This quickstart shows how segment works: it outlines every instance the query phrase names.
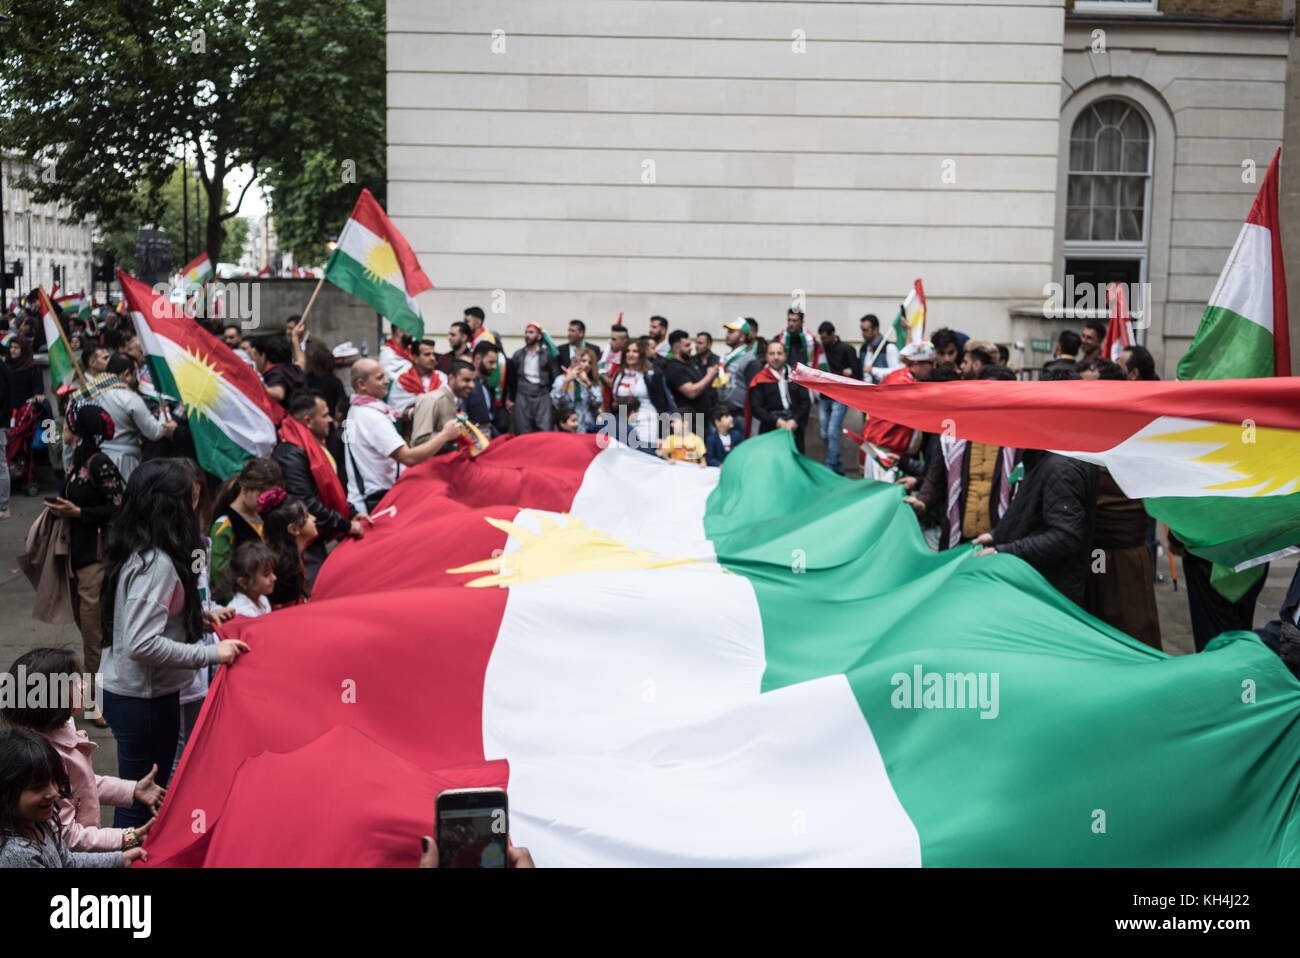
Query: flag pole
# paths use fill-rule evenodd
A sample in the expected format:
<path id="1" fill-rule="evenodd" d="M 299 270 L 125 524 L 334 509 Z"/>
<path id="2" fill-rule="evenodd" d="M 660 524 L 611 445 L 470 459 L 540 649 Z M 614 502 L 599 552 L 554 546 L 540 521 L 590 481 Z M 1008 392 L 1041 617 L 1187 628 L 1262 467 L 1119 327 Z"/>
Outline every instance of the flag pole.
<path id="1" fill-rule="evenodd" d="M 44 290 L 43 285 L 39 285 L 38 290 L 43 309 L 47 307 L 58 331 L 61 340 L 66 348 L 73 366 L 85 390 L 89 391 L 89 385 L 78 360 L 69 343 L 66 333 L 52 304 Z M 58 384 L 52 384 L 52 391 L 57 392 Z"/>
<path id="2" fill-rule="evenodd" d="M 305 309 L 299 320 L 301 324 L 305 325 L 306 320 L 309 313 L 325 280 L 324 272 L 322 274 Z"/>

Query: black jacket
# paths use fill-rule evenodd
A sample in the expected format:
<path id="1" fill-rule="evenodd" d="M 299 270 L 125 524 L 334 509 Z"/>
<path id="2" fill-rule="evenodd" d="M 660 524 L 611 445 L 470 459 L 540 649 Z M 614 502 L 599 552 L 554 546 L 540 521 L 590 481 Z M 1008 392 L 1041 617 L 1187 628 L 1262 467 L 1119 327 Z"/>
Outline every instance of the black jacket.
<path id="1" fill-rule="evenodd" d="M 778 383 L 772 382 L 763 382 L 751 386 L 749 390 L 749 403 L 752 417 L 760 423 L 759 433 L 766 433 L 777 429 L 777 418 L 790 418 L 780 414 L 791 413 L 801 431 L 806 425 L 810 416 L 811 403 L 807 388 L 792 382 L 788 385 L 791 409 L 784 410 Z"/>
<path id="2" fill-rule="evenodd" d="M 310 462 L 306 451 L 292 443 L 281 441 L 274 448 L 271 458 L 280 464 L 283 474 L 285 491 L 290 495 L 302 501 L 316 521 L 318 533 L 322 542 L 344 536 L 350 529 L 350 519 L 323 504 L 318 497 L 318 489 L 310 468 Z"/>
<path id="3" fill-rule="evenodd" d="M 1052 453 L 1042 453 L 1027 475 L 1016 495 L 994 531 L 993 540 L 998 552 L 1017 555 L 1035 568 L 1059 591 L 1077 604 L 1082 604 L 1089 567 L 1099 480 L 1098 466 Z"/>

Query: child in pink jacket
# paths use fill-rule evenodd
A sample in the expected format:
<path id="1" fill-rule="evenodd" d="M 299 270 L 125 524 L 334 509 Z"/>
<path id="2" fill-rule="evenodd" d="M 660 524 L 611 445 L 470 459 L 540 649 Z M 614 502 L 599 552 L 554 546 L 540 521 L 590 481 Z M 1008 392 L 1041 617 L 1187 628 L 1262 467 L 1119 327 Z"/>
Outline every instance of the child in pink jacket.
<path id="1" fill-rule="evenodd" d="M 71 801 L 59 803 L 59 823 L 64 841 L 71 851 L 111 851 L 132 849 L 140 844 L 153 821 L 133 829 L 100 827 L 100 804 L 130 808 L 137 800 L 156 811 L 166 791 L 154 783 L 155 768 L 139 782 L 95 774 L 91 755 L 98 746 L 76 727 L 73 716 L 85 712 L 83 681 L 75 654 L 65 649 L 40 648 L 28 652 L 15 661 L 9 671 L 16 691 L 22 683 L 27 693 L 12 706 L 1 710 L 8 723 L 39 733 L 51 744 L 62 760 L 71 788 Z"/>

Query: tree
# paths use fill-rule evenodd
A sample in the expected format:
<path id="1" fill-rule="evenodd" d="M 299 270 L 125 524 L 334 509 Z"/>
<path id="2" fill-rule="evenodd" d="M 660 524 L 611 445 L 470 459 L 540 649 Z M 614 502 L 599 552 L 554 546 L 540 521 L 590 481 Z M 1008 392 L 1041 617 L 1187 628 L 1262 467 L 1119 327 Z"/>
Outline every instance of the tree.
<path id="1" fill-rule="evenodd" d="M 99 223 L 100 240 L 97 245 L 97 253 L 112 250 L 116 265 L 131 273 L 136 271 L 135 251 L 139 228 L 148 222 L 164 229 L 172 241 L 174 264 L 177 269 L 184 264 L 186 217 L 186 206 L 188 202 L 189 248 L 193 257 L 199 229 L 207 221 L 208 209 L 207 195 L 200 189 L 195 200 L 197 177 L 192 167 L 187 178 L 179 164 L 174 167 L 170 177 L 152 200 L 143 186 L 139 189 L 138 209 L 147 211 L 147 215 L 131 210 Z M 235 217 L 226 221 L 226 261 L 237 260 L 246 245 L 250 228 L 248 219 Z M 226 191 L 222 209 L 228 209 L 230 192 Z M 196 201 L 200 208 L 196 215 Z"/>
<path id="2" fill-rule="evenodd" d="M 232 170 L 247 166 L 273 184 L 273 205 L 286 204 L 295 223 L 309 223 L 311 199 L 288 198 L 284 191 L 317 187 L 332 157 L 344 177 L 345 161 L 361 159 L 360 143 L 383 143 L 384 0 L 196 0 L 182 5 L 160 0 L 9 0 L 10 24 L 2 31 L 7 76 L 0 88 L 0 140 L 32 161 L 48 163 L 48 173 L 29 185 L 36 201 L 66 200 L 77 216 L 93 213 L 109 226 L 159 218 L 165 205 L 161 196 L 185 150 L 195 157 L 203 203 L 203 245 L 214 263 L 219 261 L 248 186 L 227 205 L 226 182 Z M 381 183 L 386 175 L 381 164 L 367 158 L 366 184 Z M 343 203 L 336 189 L 321 194 L 323 210 Z M 364 183 L 351 185 L 353 199 Z"/>

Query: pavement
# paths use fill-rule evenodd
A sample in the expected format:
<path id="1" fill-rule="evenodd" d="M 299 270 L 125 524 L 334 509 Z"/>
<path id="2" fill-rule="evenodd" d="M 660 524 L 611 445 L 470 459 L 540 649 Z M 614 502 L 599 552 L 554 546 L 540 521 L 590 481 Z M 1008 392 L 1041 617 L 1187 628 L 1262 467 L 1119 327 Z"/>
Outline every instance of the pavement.
<path id="1" fill-rule="evenodd" d="M 12 519 L 0 522 L 0 668 L 6 669 L 22 653 L 41 646 L 70 647 L 80 654 L 81 640 L 75 625 L 54 626 L 32 619 L 34 591 L 14 560 L 23 551 L 26 533 L 43 508 L 43 496 L 54 494 L 50 475 L 45 471 L 40 496 L 29 498 L 16 488 L 11 501 Z M 1162 553 L 1157 563 L 1161 571 L 1156 590 L 1164 651 L 1174 656 L 1194 652 L 1181 560 L 1178 565 L 1179 588 L 1175 590 L 1167 556 Z M 1262 625 L 1274 616 L 1284 597 L 1295 568 L 1295 559 L 1273 563 L 1256 609 L 1255 627 Z M 116 748 L 111 732 L 80 720 L 78 724 L 100 746 L 92 756 L 96 773 L 103 775 L 116 774 Z M 807 454 L 818 462 L 825 460 L 825 446 L 817 432 L 815 404 L 806 438 Z M 842 436 L 841 459 L 847 475 L 861 479 L 857 447 Z M 862 415 L 850 409 L 844 425 L 858 432 L 862 427 Z M 112 808 L 102 809 L 103 824 L 111 824 Z"/>

